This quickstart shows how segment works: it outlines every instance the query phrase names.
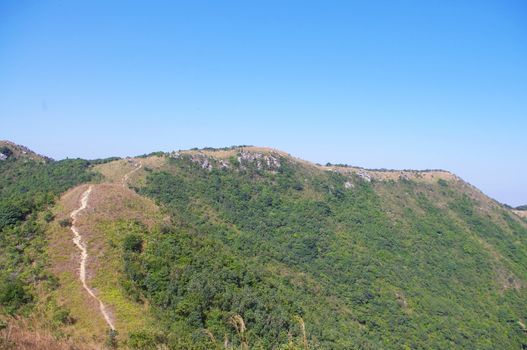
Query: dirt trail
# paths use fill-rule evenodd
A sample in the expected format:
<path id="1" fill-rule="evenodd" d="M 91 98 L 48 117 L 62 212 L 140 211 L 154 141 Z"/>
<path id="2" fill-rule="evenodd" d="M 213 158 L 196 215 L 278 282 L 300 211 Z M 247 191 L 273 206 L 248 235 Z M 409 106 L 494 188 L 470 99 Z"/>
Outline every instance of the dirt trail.
<path id="1" fill-rule="evenodd" d="M 81 253 L 79 273 L 79 278 L 84 288 L 92 298 L 98 302 L 100 311 L 106 322 L 111 329 L 115 331 L 115 327 L 111 317 L 104 304 L 95 294 L 93 290 L 87 285 L 86 278 L 86 263 L 89 256 L 86 243 L 84 242 L 77 226 L 76 225 L 78 215 L 87 208 L 90 195 L 93 189 L 94 185 L 90 185 L 87 190 L 82 193 L 80 201 L 80 205 L 78 208 L 71 212 L 70 216 L 72 220 L 71 230 L 74 234 L 73 241 L 80 251 Z M 134 163 L 134 169 L 126 174 L 124 176 L 122 180 L 122 186 L 126 187 L 129 176 L 140 169 L 142 165 L 141 163 Z"/>
<path id="2" fill-rule="evenodd" d="M 122 186 L 125 187 L 126 187 L 126 185 L 130 175 L 131 175 L 137 171 L 142 167 L 142 163 L 141 162 L 137 163 L 133 162 L 135 168 L 131 171 L 124 175 L 123 179 L 122 180 Z"/>
<path id="3" fill-rule="evenodd" d="M 82 237 L 76 225 L 77 217 L 80 213 L 86 209 L 88 203 L 89 197 L 93 188 L 93 185 L 90 185 L 86 191 L 82 194 L 81 199 L 81 203 L 80 207 L 73 211 L 70 215 L 72 222 L 71 230 L 74 234 L 73 242 L 74 242 L 81 252 L 80 266 L 80 270 L 79 277 L 85 290 L 89 293 L 91 297 L 95 299 L 99 304 L 99 308 L 106 322 L 111 329 L 115 330 L 114 325 L 106 308 L 102 301 L 98 298 L 92 290 L 86 283 L 86 262 L 89 256 L 87 250 L 86 244 L 83 242 Z"/>

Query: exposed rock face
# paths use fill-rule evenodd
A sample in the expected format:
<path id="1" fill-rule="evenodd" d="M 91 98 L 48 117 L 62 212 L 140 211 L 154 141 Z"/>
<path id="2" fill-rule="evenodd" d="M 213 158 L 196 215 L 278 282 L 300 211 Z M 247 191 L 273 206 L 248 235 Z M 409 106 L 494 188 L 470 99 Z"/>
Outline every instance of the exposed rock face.
<path id="1" fill-rule="evenodd" d="M 172 158 L 177 159 L 181 158 L 181 152 L 177 151 L 173 151 L 168 154 L 168 157 Z"/>
<path id="2" fill-rule="evenodd" d="M 4 161 L 7 160 L 8 156 L 3 153 L 0 153 L 0 161 Z"/>
<path id="3" fill-rule="evenodd" d="M 371 182 L 371 175 L 365 171 L 358 171 L 356 174 L 361 178 L 366 181 L 369 182 Z"/>
<path id="4" fill-rule="evenodd" d="M 220 159 L 219 162 L 220 168 L 224 169 L 228 169 L 229 167 L 229 163 L 225 161 Z"/>
<path id="5" fill-rule="evenodd" d="M 263 152 L 247 151 L 242 149 L 236 153 L 232 154 L 229 159 L 236 160 L 238 169 L 243 170 L 253 167 L 259 170 L 263 170 L 276 171 L 281 165 L 281 159 L 279 154 L 271 152 Z M 222 157 L 199 150 L 190 152 L 184 151 L 175 151 L 168 154 L 169 157 L 175 159 L 180 159 L 187 156 L 192 162 L 198 164 L 201 168 L 209 170 L 216 169 L 228 169 L 233 167 L 232 161 L 227 160 L 225 156 Z"/>
<path id="6" fill-rule="evenodd" d="M 272 153 L 268 154 L 256 152 L 241 151 L 238 156 L 237 159 L 240 165 L 240 168 L 244 169 L 251 164 L 255 164 L 258 170 L 277 170 L 281 165 L 279 156 Z"/>

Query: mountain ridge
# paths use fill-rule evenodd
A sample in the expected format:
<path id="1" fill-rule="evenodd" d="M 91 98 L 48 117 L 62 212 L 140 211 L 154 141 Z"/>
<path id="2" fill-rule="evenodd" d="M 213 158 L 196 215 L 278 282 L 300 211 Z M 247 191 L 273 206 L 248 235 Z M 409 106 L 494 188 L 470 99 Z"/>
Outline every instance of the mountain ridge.
<path id="1" fill-rule="evenodd" d="M 248 146 L 154 153 L 135 157 L 41 162 L 37 159 L 16 157 L 0 162 L 0 220 L 2 256 L 0 260 L 0 320 L 22 338 L 2 343 L 17 348 L 35 348 L 39 339 L 56 339 L 55 349 L 65 346 L 61 339 L 82 349 L 95 349 L 105 346 L 134 349 L 164 347 L 172 349 L 249 348 L 261 349 L 440 348 L 516 348 L 527 345 L 526 330 L 527 242 L 527 221 L 452 173 L 441 171 L 396 171 L 370 170 L 349 166 L 317 165 L 270 148 Z M 72 240 L 70 215 L 89 186 L 94 188 L 76 225 L 91 256 L 86 261 L 86 282 L 111 313 L 116 331 L 110 330 L 78 279 L 79 251 Z M 22 328 L 8 315 L 31 316 L 31 324 Z M 47 193 L 45 203 L 37 200 Z M 31 201 L 22 196 L 26 190 Z"/>

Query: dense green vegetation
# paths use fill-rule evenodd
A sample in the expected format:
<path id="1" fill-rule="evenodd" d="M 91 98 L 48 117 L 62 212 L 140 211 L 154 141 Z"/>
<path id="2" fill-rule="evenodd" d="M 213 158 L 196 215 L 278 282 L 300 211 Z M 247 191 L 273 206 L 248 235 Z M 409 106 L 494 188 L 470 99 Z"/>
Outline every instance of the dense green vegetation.
<path id="1" fill-rule="evenodd" d="M 322 349 L 435 348 L 519 349 L 527 345 L 527 338 L 519 321 L 527 319 L 527 300 L 523 285 L 527 275 L 526 244 L 527 228 L 504 211 L 499 222 L 476 211 L 477 203 L 444 180 L 432 186 L 409 181 L 373 183 L 331 172 L 312 171 L 283 158 L 277 172 L 248 167 L 239 170 L 234 158 L 230 169 L 208 171 L 184 157 L 172 160 L 168 171 L 151 173 L 141 193 L 155 198 L 171 215 L 172 223 L 152 232 L 132 235 L 125 240 L 123 254 L 129 293 L 137 299 L 147 298 L 163 328 L 157 339 L 175 348 L 209 349 L 226 338 L 235 344 L 246 343 L 252 348 L 301 347 L 304 342 L 300 324 L 305 322 L 309 347 Z M 244 320 L 247 330 L 243 335 L 234 326 L 238 314 Z M 353 188 L 346 188 L 345 182 L 352 182 Z"/>
<path id="2" fill-rule="evenodd" d="M 484 203 L 477 192 L 455 180 L 419 181 L 367 181 L 358 176 L 324 171 L 282 156 L 275 164 L 230 157 L 229 166 L 204 166 L 187 154 L 168 159 L 162 170 L 144 167 L 147 177 L 136 190 L 159 203 L 169 218 L 150 230 L 138 221 L 125 222 L 112 242 L 113 253 L 123 263 L 121 286 L 131 301 L 149 305 L 157 327 L 133 332 L 126 337 L 113 332 L 109 334 L 107 346 L 153 349 L 162 344 L 171 349 L 223 349 L 226 345 L 244 349 L 527 349 L 527 285 L 527 225 L 503 206 Z M 110 162 L 113 158 L 93 161 L 73 160 L 40 162 L 15 156 L 4 150 L 10 157 L 0 163 L 0 302 L 2 314 L 15 314 L 29 311 L 36 296 L 36 285 L 56 285 L 56 278 L 45 272 L 45 225 L 54 218 L 49 209 L 59 195 L 71 187 L 95 179 L 89 165 Z M 52 314 L 58 325 L 73 324 L 68 311 L 57 306 Z M 58 224 L 67 226 L 71 223 L 65 218 Z"/>
<path id="3" fill-rule="evenodd" d="M 62 192 L 75 185 L 92 179 L 94 175 L 88 171 L 89 162 L 81 160 L 67 160 L 55 162 L 39 162 L 24 158 L 19 159 L 11 157 L 7 160 L 0 162 L 0 298 L 1 312 L 11 314 L 24 311 L 33 298 L 33 288 L 39 281 L 48 280 L 53 283 L 53 277 L 47 275 L 44 271 L 43 251 L 45 244 L 44 225 L 53 219 L 52 213 L 46 210 Z"/>

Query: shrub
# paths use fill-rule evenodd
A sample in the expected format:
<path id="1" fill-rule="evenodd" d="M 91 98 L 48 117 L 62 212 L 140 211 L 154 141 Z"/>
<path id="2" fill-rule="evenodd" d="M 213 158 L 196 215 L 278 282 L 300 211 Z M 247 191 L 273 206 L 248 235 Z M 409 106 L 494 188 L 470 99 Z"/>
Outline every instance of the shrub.
<path id="1" fill-rule="evenodd" d="M 130 252 L 139 253 L 143 250 L 142 249 L 143 242 L 142 237 L 136 234 L 129 234 L 124 238 L 123 243 L 123 248 L 125 252 Z"/>
<path id="2" fill-rule="evenodd" d="M 60 307 L 54 312 L 53 317 L 53 321 L 54 321 L 61 324 L 73 324 L 75 320 L 71 317 L 70 312 L 69 310 L 63 307 Z"/>
<path id="3" fill-rule="evenodd" d="M 166 341 L 165 337 L 161 334 L 142 330 L 143 331 L 133 332 L 129 334 L 129 338 L 127 344 L 130 348 L 135 349 L 145 350 L 154 349 L 158 349 L 160 345 L 165 343 Z"/>
<path id="4" fill-rule="evenodd" d="M 59 221 L 59 225 L 62 227 L 70 227 L 72 226 L 72 222 L 71 218 L 64 218 L 66 219 L 62 219 Z"/>
<path id="5" fill-rule="evenodd" d="M 15 224 L 24 219 L 24 213 L 21 208 L 8 202 L 9 203 L 4 203 L 0 204 L 0 230 L 8 226 Z"/>
<path id="6" fill-rule="evenodd" d="M 20 307 L 27 303 L 31 301 L 31 296 L 24 291 L 23 283 L 17 278 L 9 277 L 5 277 L 0 278 L 0 305 L 4 308 L 5 312 L 12 315 L 16 313 Z"/>
<path id="7" fill-rule="evenodd" d="M 54 218 L 54 216 L 52 212 L 50 211 L 46 211 L 44 214 L 44 219 L 47 223 L 51 222 Z"/>

